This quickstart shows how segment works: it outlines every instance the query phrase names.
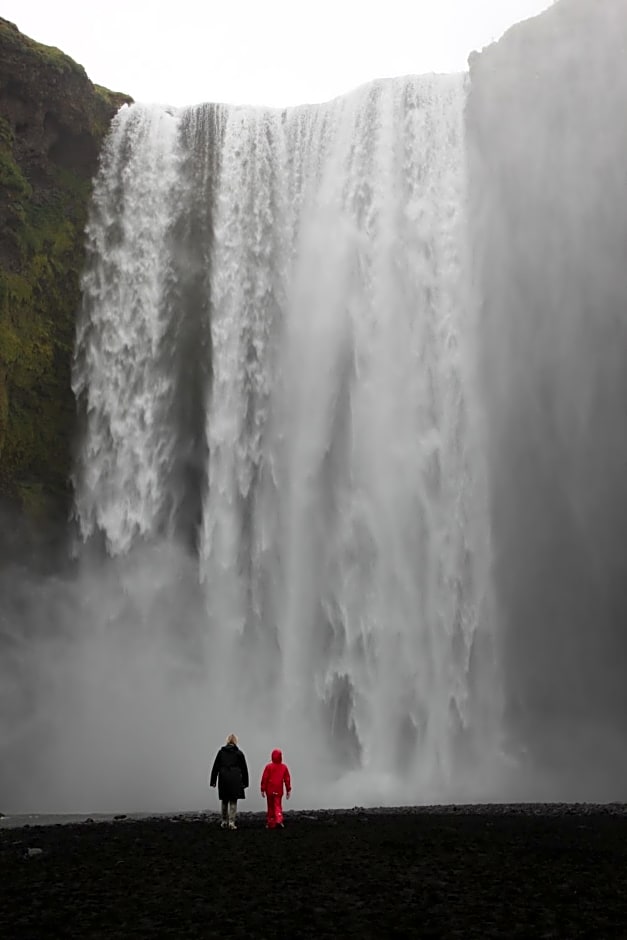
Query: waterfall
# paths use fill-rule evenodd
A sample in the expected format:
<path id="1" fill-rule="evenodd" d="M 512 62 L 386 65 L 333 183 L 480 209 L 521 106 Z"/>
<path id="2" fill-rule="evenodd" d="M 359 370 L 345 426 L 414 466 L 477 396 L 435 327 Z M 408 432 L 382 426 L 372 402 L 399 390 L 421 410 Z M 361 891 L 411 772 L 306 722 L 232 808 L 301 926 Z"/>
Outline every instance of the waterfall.
<path id="1" fill-rule="evenodd" d="M 253 755 L 278 742 L 287 753 L 310 803 L 444 800 L 483 796 L 499 739 L 500 701 L 497 642 L 491 606 L 491 559 L 466 260 L 466 191 L 463 122 L 465 91 L 463 76 L 430 76 L 378 81 L 330 103 L 278 111 L 209 105 L 178 111 L 136 105 L 119 111 L 103 154 L 88 226 L 88 251 L 73 381 L 84 421 L 75 475 L 77 524 L 82 542 L 102 538 L 109 558 L 136 572 L 145 546 L 176 545 L 197 564 L 198 596 L 191 599 L 199 642 L 195 728 L 201 720 L 220 738 L 235 727 Z M 125 592 L 152 593 L 150 569 L 125 579 Z"/>

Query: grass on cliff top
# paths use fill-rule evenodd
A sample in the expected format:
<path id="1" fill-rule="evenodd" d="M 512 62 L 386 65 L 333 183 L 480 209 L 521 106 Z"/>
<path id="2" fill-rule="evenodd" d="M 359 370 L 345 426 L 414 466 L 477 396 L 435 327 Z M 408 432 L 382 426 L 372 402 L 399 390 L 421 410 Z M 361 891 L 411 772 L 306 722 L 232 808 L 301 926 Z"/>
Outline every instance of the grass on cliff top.
<path id="1" fill-rule="evenodd" d="M 0 17 L 0 39 L 3 45 L 14 49 L 22 54 L 28 52 L 40 59 L 49 67 L 62 72 L 75 72 L 86 77 L 84 68 L 67 55 L 57 48 L 39 43 L 20 32 L 16 25 Z"/>
<path id="2" fill-rule="evenodd" d="M 133 98 L 125 93 L 112 91 L 100 85 L 94 84 L 93 86 L 95 94 L 108 106 L 113 106 L 119 109 L 124 103 L 133 104 Z"/>
<path id="3" fill-rule="evenodd" d="M 101 99 L 107 106 L 121 107 L 125 103 L 133 103 L 132 97 L 124 93 L 112 91 L 102 86 L 91 83 L 83 66 L 79 64 L 69 56 L 56 47 L 43 44 L 36 41 L 22 33 L 16 25 L 0 16 L 0 48 L 11 49 L 21 55 L 25 55 L 37 59 L 39 63 L 60 73 L 74 73 L 81 76 L 85 81 L 91 85 L 97 97 Z"/>

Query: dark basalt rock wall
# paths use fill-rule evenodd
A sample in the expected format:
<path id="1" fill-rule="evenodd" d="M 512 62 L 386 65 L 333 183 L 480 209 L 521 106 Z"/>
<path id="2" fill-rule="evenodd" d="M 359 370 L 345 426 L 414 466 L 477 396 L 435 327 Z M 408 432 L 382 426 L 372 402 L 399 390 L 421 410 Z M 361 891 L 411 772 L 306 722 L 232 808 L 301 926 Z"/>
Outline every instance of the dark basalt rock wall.
<path id="1" fill-rule="evenodd" d="M 623 744 L 627 723 L 627 285 L 627 0 L 560 0 L 540 16 L 511 28 L 502 40 L 470 58 L 471 84 L 466 114 L 480 343 L 482 390 L 485 402 L 495 566 L 504 649 L 510 730 L 546 766 L 560 767 L 572 781 L 627 781 Z"/>
<path id="2" fill-rule="evenodd" d="M 92 85 L 82 67 L 56 49 L 40 45 L 19 32 L 16 26 L 0 18 L 0 505 L 3 509 L 5 537 L 10 537 L 5 515 L 31 523 L 33 532 L 63 527 L 70 507 L 69 477 L 76 408 L 69 382 L 76 310 L 79 302 L 79 281 L 84 252 L 84 229 L 88 200 L 101 146 L 112 116 L 129 97 Z"/>

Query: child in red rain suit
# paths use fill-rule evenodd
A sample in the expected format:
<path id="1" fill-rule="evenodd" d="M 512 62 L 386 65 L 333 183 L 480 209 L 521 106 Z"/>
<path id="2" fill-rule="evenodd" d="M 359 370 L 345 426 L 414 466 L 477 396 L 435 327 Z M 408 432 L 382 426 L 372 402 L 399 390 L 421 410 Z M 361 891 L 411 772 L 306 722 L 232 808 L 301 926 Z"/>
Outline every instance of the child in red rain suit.
<path id="1" fill-rule="evenodd" d="M 276 748 L 271 755 L 271 762 L 265 766 L 261 780 L 261 795 L 267 797 L 267 828 L 272 829 L 278 827 L 283 828 L 282 798 L 285 784 L 286 798 L 290 799 L 291 789 L 291 781 L 289 769 L 282 761 L 282 751 Z"/>

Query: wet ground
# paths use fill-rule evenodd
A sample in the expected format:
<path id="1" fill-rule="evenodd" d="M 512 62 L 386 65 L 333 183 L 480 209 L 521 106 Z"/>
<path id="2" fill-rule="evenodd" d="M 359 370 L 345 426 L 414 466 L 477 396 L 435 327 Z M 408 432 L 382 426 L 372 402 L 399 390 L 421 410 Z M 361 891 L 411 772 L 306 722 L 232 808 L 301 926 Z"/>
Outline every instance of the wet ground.
<path id="1" fill-rule="evenodd" d="M 287 813 L 284 831 L 267 831 L 259 814 L 241 814 L 237 832 L 221 831 L 216 814 L 67 822 L 63 825 L 14 825 L 22 820 L 0 819 L 0 935 L 8 940 L 46 938 L 356 937 L 485 938 L 627 938 L 627 806 L 538 805 Z"/>

